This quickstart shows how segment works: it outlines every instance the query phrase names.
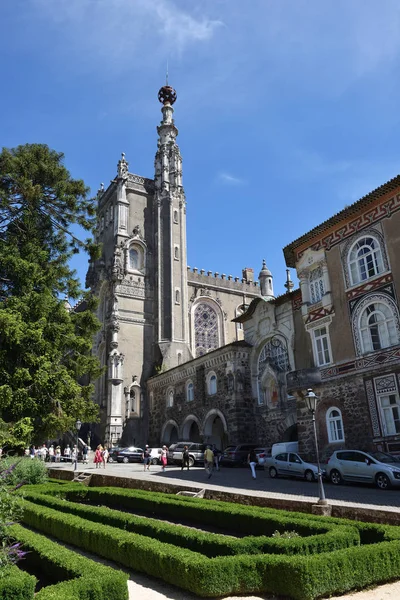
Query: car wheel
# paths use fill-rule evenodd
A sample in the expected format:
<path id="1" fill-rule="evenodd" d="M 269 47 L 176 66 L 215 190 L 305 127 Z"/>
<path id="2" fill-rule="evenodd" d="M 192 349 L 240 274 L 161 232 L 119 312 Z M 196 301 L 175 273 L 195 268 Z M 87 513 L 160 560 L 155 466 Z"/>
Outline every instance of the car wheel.
<path id="1" fill-rule="evenodd" d="M 193 456 L 189 456 L 189 467 L 193 467 L 195 463 L 194 457 Z"/>
<path id="2" fill-rule="evenodd" d="M 127 457 L 123 457 L 122 462 L 126 464 L 127 463 L 129 462 L 129 458 Z"/>
<path id="3" fill-rule="evenodd" d="M 333 484 L 338 485 L 342 483 L 342 477 L 338 470 L 334 469 L 333 469 L 330 474 L 330 479 Z"/>
<path id="4" fill-rule="evenodd" d="M 108 463 L 114 463 L 114 459 L 111 457 L 108 458 Z"/>
<path id="5" fill-rule="evenodd" d="M 375 480 L 376 484 L 379 489 L 388 489 L 390 486 L 390 481 L 388 477 L 383 473 L 378 473 L 376 476 Z"/>
<path id="6" fill-rule="evenodd" d="M 305 475 L 304 473 L 305 480 L 309 482 L 313 482 L 315 479 L 314 473 L 310 470 L 306 470 Z"/>
<path id="7" fill-rule="evenodd" d="M 158 460 L 157 458 L 153 458 L 151 462 L 153 465 L 157 465 L 158 464 Z"/>
<path id="8" fill-rule="evenodd" d="M 273 467 L 272 466 L 269 470 L 269 476 L 272 478 L 277 478 L 278 476 L 277 470 Z"/>

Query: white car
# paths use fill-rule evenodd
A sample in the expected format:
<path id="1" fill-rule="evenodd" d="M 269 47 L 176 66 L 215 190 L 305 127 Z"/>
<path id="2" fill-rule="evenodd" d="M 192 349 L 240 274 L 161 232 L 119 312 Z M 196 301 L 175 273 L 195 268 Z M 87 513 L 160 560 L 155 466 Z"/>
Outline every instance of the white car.
<path id="1" fill-rule="evenodd" d="M 161 464 L 161 456 L 162 448 L 151 448 L 150 451 L 150 460 L 151 464 L 155 465 L 157 464 Z"/>
<path id="2" fill-rule="evenodd" d="M 278 453 L 273 457 L 266 458 L 264 466 L 268 471 L 271 478 L 275 478 L 279 476 L 284 476 L 304 478 L 307 481 L 317 481 L 318 469 L 316 465 L 304 461 L 297 453 L 291 452 Z M 325 474 L 322 470 L 323 475 Z"/>

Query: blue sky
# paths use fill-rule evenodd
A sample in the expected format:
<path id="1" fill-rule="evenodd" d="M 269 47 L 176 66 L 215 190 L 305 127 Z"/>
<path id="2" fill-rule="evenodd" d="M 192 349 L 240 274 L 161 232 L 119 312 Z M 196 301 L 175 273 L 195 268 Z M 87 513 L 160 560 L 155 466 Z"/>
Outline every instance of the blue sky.
<path id="1" fill-rule="evenodd" d="M 264 257 L 273 273 L 276 294 L 284 292 L 285 268 L 282 247 L 400 172 L 399 124 L 400 60 L 400 3 L 396 0 L 219 0 L 4 0 L 0 4 L 2 80 L 0 99 L 0 142 L 3 147 L 38 141 L 65 153 L 65 163 L 75 177 L 83 178 L 94 194 L 102 181 L 106 186 L 114 176 L 121 151 L 125 151 L 131 172 L 152 178 L 157 126 L 161 116 L 157 93 L 164 81 L 167 60 L 169 64 L 169 81 L 179 93 L 174 112 L 183 160 L 183 173 L 187 204 L 188 265 L 240 277 L 243 266 L 253 267 L 257 275 Z M 84 255 L 73 263 L 83 281 L 87 264 Z"/>

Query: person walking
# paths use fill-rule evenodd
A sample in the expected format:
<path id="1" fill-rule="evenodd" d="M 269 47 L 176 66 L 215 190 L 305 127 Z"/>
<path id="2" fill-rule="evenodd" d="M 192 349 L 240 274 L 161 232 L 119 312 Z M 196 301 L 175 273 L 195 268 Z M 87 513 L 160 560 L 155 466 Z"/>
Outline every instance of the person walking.
<path id="1" fill-rule="evenodd" d="M 36 449 L 34 445 L 31 445 L 30 447 L 29 454 L 31 459 L 34 459 L 36 455 Z"/>
<path id="2" fill-rule="evenodd" d="M 204 463 L 205 469 L 208 474 L 208 479 L 210 479 L 212 474 L 214 461 L 214 454 L 210 446 L 207 446 L 207 447 L 204 453 Z"/>
<path id="3" fill-rule="evenodd" d="M 183 450 L 182 457 L 182 463 L 181 470 L 183 470 L 186 465 L 188 472 L 189 470 L 189 452 L 188 447 L 189 446 L 185 445 Z"/>
<path id="4" fill-rule="evenodd" d="M 215 446 L 213 446 L 214 460 L 214 466 L 217 471 L 221 470 L 220 469 L 220 462 L 222 454 L 222 452 Z"/>
<path id="5" fill-rule="evenodd" d="M 106 464 L 108 462 L 109 452 L 107 446 L 104 446 L 103 450 L 102 448 L 102 457 L 103 467 L 105 470 Z"/>
<path id="6" fill-rule="evenodd" d="M 61 461 L 61 447 L 58 445 L 55 450 L 55 461 L 56 463 L 60 463 Z"/>
<path id="7" fill-rule="evenodd" d="M 71 449 L 68 443 L 66 447 L 64 450 L 64 456 L 66 461 L 69 461 L 71 458 Z"/>
<path id="8" fill-rule="evenodd" d="M 144 466 L 144 471 L 145 471 L 147 467 L 148 472 L 149 470 L 151 453 L 148 445 L 146 445 L 145 448 L 144 452 L 142 454 L 142 458 Z"/>
<path id="9" fill-rule="evenodd" d="M 86 444 L 83 446 L 82 453 L 83 464 L 88 464 L 88 447 Z"/>
<path id="10" fill-rule="evenodd" d="M 256 475 L 255 468 L 257 463 L 257 459 L 256 454 L 254 449 L 251 449 L 248 455 L 248 457 L 247 459 L 251 469 L 253 479 L 256 479 Z"/>
<path id="11" fill-rule="evenodd" d="M 100 468 L 100 466 L 103 461 L 102 452 L 102 448 L 101 444 L 99 444 L 96 449 L 94 457 L 94 462 L 96 466 L 96 468 Z"/>
<path id="12" fill-rule="evenodd" d="M 51 444 L 48 450 L 49 463 L 50 462 L 54 462 L 55 456 L 55 451 L 54 446 L 55 445 Z"/>
<path id="13" fill-rule="evenodd" d="M 161 452 L 161 469 L 164 473 L 165 472 L 165 468 L 167 464 L 167 459 L 168 449 L 166 445 L 163 445 Z"/>

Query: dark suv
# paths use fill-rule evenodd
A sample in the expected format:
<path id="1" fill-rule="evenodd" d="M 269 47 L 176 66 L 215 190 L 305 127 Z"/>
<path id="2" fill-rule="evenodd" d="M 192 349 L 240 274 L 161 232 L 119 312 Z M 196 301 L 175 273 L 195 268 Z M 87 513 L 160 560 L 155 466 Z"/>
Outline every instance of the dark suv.
<path id="1" fill-rule="evenodd" d="M 224 450 L 222 458 L 222 464 L 228 466 L 236 466 L 243 465 L 247 464 L 247 458 L 249 453 L 251 449 L 255 449 L 260 446 L 257 444 L 240 444 L 235 446 L 229 446 Z"/>
<path id="2" fill-rule="evenodd" d="M 204 464 L 204 454 L 206 447 L 206 445 L 202 443 L 188 442 L 180 442 L 173 446 L 171 446 L 168 456 L 169 462 L 181 465 L 182 463 L 182 459 L 184 446 L 188 446 L 189 456 L 189 466 L 191 467 L 197 464 Z"/>

